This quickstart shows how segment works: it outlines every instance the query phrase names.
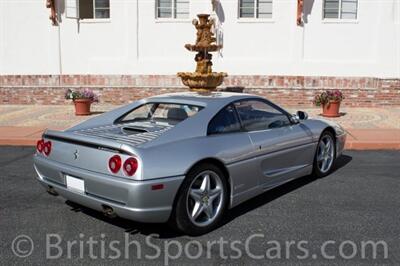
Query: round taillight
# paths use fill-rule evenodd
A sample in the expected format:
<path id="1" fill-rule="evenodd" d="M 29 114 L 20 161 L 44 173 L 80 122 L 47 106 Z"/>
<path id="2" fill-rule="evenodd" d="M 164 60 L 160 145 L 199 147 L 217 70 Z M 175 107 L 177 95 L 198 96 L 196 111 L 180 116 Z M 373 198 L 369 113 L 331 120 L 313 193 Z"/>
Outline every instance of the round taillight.
<path id="1" fill-rule="evenodd" d="M 109 159 L 109 164 L 108 162 L 109 169 L 112 173 L 116 174 L 120 170 L 122 162 L 121 157 L 119 155 L 115 155 Z"/>
<path id="2" fill-rule="evenodd" d="M 36 147 L 38 152 L 41 153 L 43 152 L 44 146 L 44 140 L 42 139 L 40 140 L 38 140 L 37 143 Z"/>
<path id="3" fill-rule="evenodd" d="M 123 167 L 124 171 L 127 176 L 132 176 L 136 173 L 138 166 L 138 162 L 136 158 L 130 157 L 124 163 Z"/>
<path id="4" fill-rule="evenodd" d="M 43 153 L 47 156 L 49 156 L 51 152 L 52 144 L 49 140 L 48 142 L 44 142 L 43 149 Z"/>

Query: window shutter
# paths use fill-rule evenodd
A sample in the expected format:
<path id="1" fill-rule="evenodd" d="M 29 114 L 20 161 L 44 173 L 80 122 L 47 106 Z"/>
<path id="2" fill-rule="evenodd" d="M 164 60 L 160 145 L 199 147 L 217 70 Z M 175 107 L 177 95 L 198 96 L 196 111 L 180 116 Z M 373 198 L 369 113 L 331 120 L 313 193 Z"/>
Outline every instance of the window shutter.
<path id="1" fill-rule="evenodd" d="M 65 0 L 65 6 L 66 18 L 79 19 L 79 0 Z"/>

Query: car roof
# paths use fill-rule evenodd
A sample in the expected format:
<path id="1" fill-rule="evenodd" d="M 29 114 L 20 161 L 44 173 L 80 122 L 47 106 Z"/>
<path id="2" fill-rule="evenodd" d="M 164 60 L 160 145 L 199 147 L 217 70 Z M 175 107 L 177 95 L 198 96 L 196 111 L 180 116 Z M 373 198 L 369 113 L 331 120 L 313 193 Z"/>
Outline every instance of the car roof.
<path id="1" fill-rule="evenodd" d="M 221 91 L 213 92 L 194 92 L 191 91 L 187 92 L 180 92 L 164 94 L 150 97 L 146 99 L 150 102 L 158 101 L 159 102 L 165 101 L 166 102 L 189 103 L 196 105 L 206 106 L 206 105 L 210 104 L 225 105 L 233 101 L 249 98 L 262 98 L 255 95 L 243 93 L 227 92 L 219 92 Z"/>

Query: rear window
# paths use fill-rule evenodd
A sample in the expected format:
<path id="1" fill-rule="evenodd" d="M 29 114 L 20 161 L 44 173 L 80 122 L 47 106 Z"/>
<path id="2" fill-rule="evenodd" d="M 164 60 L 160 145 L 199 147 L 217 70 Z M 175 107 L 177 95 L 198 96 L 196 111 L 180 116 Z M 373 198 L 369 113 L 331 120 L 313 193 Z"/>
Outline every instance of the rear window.
<path id="1" fill-rule="evenodd" d="M 164 123 L 172 124 L 174 125 L 198 113 L 203 107 L 193 105 L 173 103 L 148 103 L 138 107 L 124 115 L 118 122 L 129 122 L 144 121 Z"/>

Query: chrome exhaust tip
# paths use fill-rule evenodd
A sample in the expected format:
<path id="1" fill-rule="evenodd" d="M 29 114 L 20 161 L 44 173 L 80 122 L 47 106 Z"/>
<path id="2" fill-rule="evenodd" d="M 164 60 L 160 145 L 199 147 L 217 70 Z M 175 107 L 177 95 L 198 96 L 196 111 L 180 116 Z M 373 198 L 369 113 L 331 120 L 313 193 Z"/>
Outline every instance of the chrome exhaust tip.
<path id="1" fill-rule="evenodd" d="M 59 195 L 52 186 L 48 186 L 47 191 L 50 195 L 54 196 L 58 196 Z"/>
<path id="2" fill-rule="evenodd" d="M 102 205 L 103 211 L 102 211 L 105 216 L 109 218 L 115 218 L 117 216 L 112 207 L 111 207 L 107 205 Z"/>

